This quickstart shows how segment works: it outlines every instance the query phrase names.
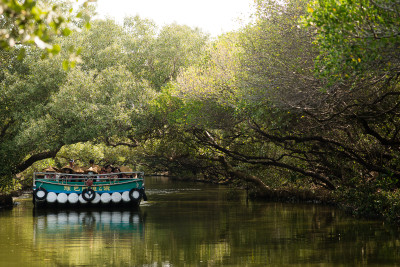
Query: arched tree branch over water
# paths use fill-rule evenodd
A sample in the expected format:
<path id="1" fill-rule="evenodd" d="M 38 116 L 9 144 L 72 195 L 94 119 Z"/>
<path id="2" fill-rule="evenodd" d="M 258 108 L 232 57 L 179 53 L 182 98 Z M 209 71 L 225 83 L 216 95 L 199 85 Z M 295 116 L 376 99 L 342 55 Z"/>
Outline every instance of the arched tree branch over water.
<path id="1" fill-rule="evenodd" d="M 30 167 L 33 164 L 38 161 L 49 158 L 53 158 L 56 157 L 57 153 L 60 151 L 61 147 L 58 148 L 54 150 L 38 153 L 31 156 L 27 159 L 16 166 L 16 172 L 18 173 L 23 171 Z"/>
<path id="2" fill-rule="evenodd" d="M 60 38 L 55 35 L 54 40 L 67 47 L 72 45 L 82 47 L 81 64 L 67 71 L 63 67 L 64 58 L 69 56 L 68 51 L 61 51 L 58 55 L 40 60 L 41 51 L 33 46 L 22 60 L 17 60 L 20 46 L 0 51 L 0 59 L 6 68 L 0 69 L 0 144 L 1 186 L 11 183 L 16 174 L 37 160 L 52 157 L 61 149 L 63 154 L 66 146 L 72 146 L 90 141 L 94 144 L 108 145 L 116 151 L 129 148 L 140 149 L 162 125 L 154 125 L 154 116 L 158 116 L 152 102 L 165 84 L 161 82 L 167 75 L 172 80 L 184 66 L 197 62 L 202 46 L 207 42 L 207 35 L 196 29 L 174 24 L 164 28 L 162 41 L 157 34 L 159 31 L 151 21 L 136 17 L 127 19 L 125 25 L 119 25 L 111 20 L 97 20 L 92 22 L 90 31 L 73 32 L 67 37 Z M 156 75 L 148 69 L 151 60 L 163 67 L 158 69 L 160 75 Z M 168 50 L 161 45 L 164 41 L 174 42 L 178 40 L 181 45 Z M 125 160 L 133 160 L 132 155 L 126 155 Z M 154 27 L 154 31 L 147 30 Z"/>
<path id="3" fill-rule="evenodd" d="M 312 181 L 329 189 L 342 192 L 367 185 L 380 190 L 398 190 L 400 175 L 397 167 L 400 158 L 398 153 L 399 135 L 399 63 L 396 56 L 388 57 L 397 50 L 392 44 L 385 46 L 386 40 L 375 40 L 367 50 L 375 49 L 370 57 L 352 60 L 344 46 L 335 47 L 335 43 L 319 47 L 318 42 L 329 42 L 329 35 L 324 39 L 324 31 L 318 28 L 326 26 L 323 21 L 310 23 L 308 28 L 304 28 L 302 23 L 308 19 L 307 9 L 313 14 L 320 14 L 321 21 L 332 12 L 323 8 L 318 9 L 307 7 L 307 1 L 288 1 L 283 4 L 277 1 L 267 1 L 259 0 L 257 21 L 236 35 L 227 35 L 217 41 L 202 68 L 191 68 L 178 77 L 174 95 L 182 100 L 182 109 L 185 116 L 180 125 L 194 136 L 198 142 L 200 151 L 212 151 L 218 155 L 223 155 L 227 161 L 236 162 L 230 166 L 238 170 L 257 170 L 259 179 L 266 181 L 280 170 L 288 170 L 287 174 L 300 181 Z M 389 13 L 388 19 L 372 21 L 379 24 L 377 28 L 391 27 L 398 22 L 391 22 Z M 350 16 L 359 16 L 351 10 L 358 10 L 358 2 L 348 2 Z M 344 23 L 337 21 L 329 25 L 339 32 Z M 354 48 L 354 54 L 367 43 L 360 41 Z M 333 61 L 329 61 L 334 53 L 342 53 Z M 397 35 L 393 35 L 394 45 L 399 43 Z M 368 10 L 369 16 L 379 10 Z M 332 76 L 324 76 L 327 70 Z M 357 37 L 350 41 L 357 43 Z M 281 183 L 288 185 L 293 181 Z M 341 60 L 348 55 L 348 60 Z M 342 16 L 345 10 L 341 7 Z M 327 54 L 325 48 L 331 50 Z"/>
<path id="4" fill-rule="evenodd" d="M 288 154 L 284 155 L 280 155 L 277 158 L 248 155 L 231 150 L 218 144 L 215 139 L 209 132 L 205 131 L 198 130 L 194 130 L 194 134 L 198 139 L 203 144 L 210 146 L 228 156 L 234 160 L 245 163 L 258 165 L 262 165 L 268 167 L 274 167 L 283 168 L 291 171 L 296 172 L 302 175 L 310 177 L 321 183 L 326 187 L 332 190 L 336 189 L 335 188 L 334 184 L 325 176 L 323 174 L 316 171 L 311 171 L 303 169 L 293 164 L 284 161 L 284 158 L 288 157 L 289 158 L 295 156 Z M 251 176 L 251 179 L 247 178 L 246 180 L 248 180 L 267 188 L 263 182 L 258 178 Z M 224 157 L 222 161 L 224 166 L 228 169 L 230 173 L 234 174 L 233 168 L 228 163 Z M 243 174 L 239 175 L 240 172 L 236 172 L 238 178 L 246 177 Z"/>

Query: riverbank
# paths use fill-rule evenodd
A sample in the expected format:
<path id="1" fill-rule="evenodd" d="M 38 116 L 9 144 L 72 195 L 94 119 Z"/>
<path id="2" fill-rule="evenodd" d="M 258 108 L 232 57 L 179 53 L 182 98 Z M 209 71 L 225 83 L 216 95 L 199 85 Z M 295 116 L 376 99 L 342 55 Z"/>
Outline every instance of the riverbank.
<path id="1" fill-rule="evenodd" d="M 400 225 L 400 190 L 393 191 L 385 191 L 374 188 L 369 185 L 359 186 L 356 188 L 346 189 L 346 188 L 334 191 L 319 187 L 308 188 L 306 187 L 299 188 L 295 187 L 269 188 L 265 188 L 261 189 L 253 186 L 249 188 L 245 185 L 235 184 L 228 180 L 222 181 L 210 179 L 197 179 L 170 177 L 171 179 L 193 181 L 205 183 L 221 184 L 236 187 L 236 189 L 246 190 L 248 199 L 255 201 L 260 201 L 288 203 L 312 203 L 324 205 L 335 206 L 349 214 L 358 218 L 383 220 L 391 224 Z M 232 190 L 234 197 L 235 189 Z"/>
<path id="2" fill-rule="evenodd" d="M 272 188 L 262 190 L 254 186 L 250 187 L 247 185 L 234 183 L 230 180 L 202 179 L 191 177 L 185 177 L 155 174 L 148 176 L 157 176 L 166 177 L 172 180 L 187 181 L 223 185 L 231 187 L 227 198 L 231 200 L 237 198 L 237 190 L 245 190 L 247 198 L 254 201 L 259 201 L 289 203 L 311 203 L 324 205 L 335 206 L 356 217 L 361 218 L 381 219 L 395 224 L 400 225 L 400 191 L 393 192 L 389 192 L 373 190 L 369 187 L 359 187 L 349 190 L 342 190 L 332 191 L 320 187 L 308 188 L 304 187 L 298 188 L 292 187 Z M 24 190 L 17 190 L 10 194 L 0 194 L 0 208 L 10 207 L 14 206 L 13 197 L 17 197 L 26 192 L 31 192 L 31 187 L 25 187 Z"/>
<path id="3" fill-rule="evenodd" d="M 244 185 L 236 184 L 234 186 L 231 180 L 223 180 L 190 178 L 187 177 L 183 178 L 175 176 L 161 175 L 150 175 L 153 176 L 160 176 L 167 177 L 172 180 L 187 181 L 220 185 L 232 186 L 242 190 L 246 190 L 247 196 L 250 199 L 257 201 L 272 201 L 294 203 L 314 203 L 330 205 L 338 205 L 337 200 L 332 192 L 332 191 L 322 188 L 316 188 L 312 189 L 308 188 L 295 188 L 289 187 L 275 188 L 271 188 L 267 190 L 261 190 L 254 187 L 249 188 Z"/>

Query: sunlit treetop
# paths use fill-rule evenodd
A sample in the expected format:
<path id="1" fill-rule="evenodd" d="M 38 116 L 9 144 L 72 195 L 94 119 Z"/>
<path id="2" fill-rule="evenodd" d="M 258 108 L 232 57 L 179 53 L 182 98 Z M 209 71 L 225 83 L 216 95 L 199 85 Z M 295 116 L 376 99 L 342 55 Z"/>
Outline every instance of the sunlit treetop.
<path id="1" fill-rule="evenodd" d="M 307 25 L 316 28 L 316 43 L 320 49 L 321 53 L 318 59 L 317 68 L 322 75 L 343 78 L 347 75 L 358 74 L 369 69 L 389 69 L 398 64 L 400 60 L 398 51 L 400 40 L 400 2 L 395 0 L 318 0 L 316 1 L 311 1 L 308 7 L 308 16 L 304 19 Z"/>

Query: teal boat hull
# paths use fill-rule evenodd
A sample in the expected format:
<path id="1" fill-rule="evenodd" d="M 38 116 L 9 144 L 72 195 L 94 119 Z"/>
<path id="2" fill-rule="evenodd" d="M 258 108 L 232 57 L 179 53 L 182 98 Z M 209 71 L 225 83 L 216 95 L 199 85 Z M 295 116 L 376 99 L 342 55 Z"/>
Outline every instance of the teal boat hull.
<path id="1" fill-rule="evenodd" d="M 91 181 L 86 177 L 82 176 L 80 181 L 68 182 L 62 179 L 34 178 L 33 193 L 33 202 L 36 207 L 51 207 L 58 206 L 79 208 L 77 207 L 110 207 L 115 208 L 138 207 L 142 200 L 148 200 L 145 193 L 144 178 L 136 178 L 122 179 L 118 181 L 105 180 L 96 182 Z"/>
<path id="2" fill-rule="evenodd" d="M 35 182 L 34 190 L 36 188 L 43 188 L 50 192 L 71 194 L 69 193 L 76 193 L 81 194 L 83 190 L 88 188 L 88 186 L 82 182 L 74 183 L 61 183 L 43 180 L 38 178 Z M 129 191 L 133 188 L 137 188 L 139 189 L 143 188 L 143 180 L 138 179 L 135 180 L 117 183 L 114 184 L 98 182 L 94 182 L 91 187 L 95 192 L 104 193 L 109 193 Z"/>

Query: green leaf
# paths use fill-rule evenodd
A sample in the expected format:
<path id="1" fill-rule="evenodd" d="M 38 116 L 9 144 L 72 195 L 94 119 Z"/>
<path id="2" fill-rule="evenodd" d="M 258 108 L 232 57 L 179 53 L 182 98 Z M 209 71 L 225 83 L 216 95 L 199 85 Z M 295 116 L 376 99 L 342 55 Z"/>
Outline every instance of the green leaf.
<path id="1" fill-rule="evenodd" d="M 64 70 L 67 71 L 69 67 L 69 63 L 68 60 L 64 60 L 62 64 Z"/>
<path id="2" fill-rule="evenodd" d="M 69 28 L 65 28 L 62 30 L 62 34 L 65 36 L 69 36 L 72 32 Z"/>
<path id="3" fill-rule="evenodd" d="M 24 48 L 22 48 L 19 52 L 18 56 L 18 60 L 21 60 L 25 57 L 26 53 L 26 49 Z"/>
<path id="4" fill-rule="evenodd" d="M 58 54 L 61 50 L 61 46 L 57 44 L 53 45 L 53 46 L 51 50 L 51 53 L 54 55 Z"/>

